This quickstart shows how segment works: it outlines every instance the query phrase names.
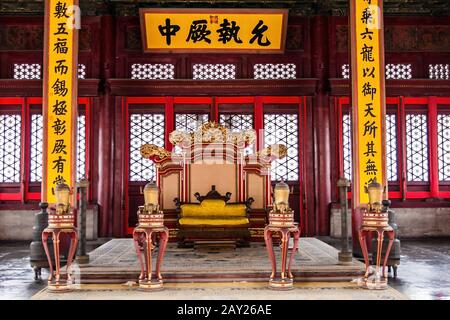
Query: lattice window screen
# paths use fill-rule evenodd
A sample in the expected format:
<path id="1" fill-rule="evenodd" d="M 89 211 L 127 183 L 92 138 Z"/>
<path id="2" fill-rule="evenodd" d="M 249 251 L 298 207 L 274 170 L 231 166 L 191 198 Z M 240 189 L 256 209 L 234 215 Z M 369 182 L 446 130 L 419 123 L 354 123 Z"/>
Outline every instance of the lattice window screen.
<path id="1" fill-rule="evenodd" d="M 135 63 L 137 64 L 132 64 L 131 69 L 131 79 L 138 79 L 142 80 L 147 79 L 175 79 L 175 68 L 174 64 L 143 64 Z"/>
<path id="2" fill-rule="evenodd" d="M 398 175 L 397 152 L 397 135 L 396 114 L 386 114 L 386 155 L 387 177 L 387 181 L 398 181 Z"/>
<path id="3" fill-rule="evenodd" d="M 386 79 L 411 79 L 412 77 L 412 65 L 410 64 L 387 64 L 385 68 L 385 75 Z M 348 64 L 343 64 L 341 67 L 341 74 L 342 78 L 347 79 L 351 78 L 350 77 L 350 65 Z"/>
<path id="4" fill-rule="evenodd" d="M 236 79 L 236 66 L 233 64 L 193 64 L 193 79 L 206 80 L 217 80 Z"/>
<path id="5" fill-rule="evenodd" d="M 194 131 L 204 123 L 205 123 L 209 120 L 209 116 L 207 113 L 201 114 L 192 114 L 182 113 L 178 113 L 176 114 L 175 115 L 175 129 L 179 131 L 185 131 L 189 132 Z"/>
<path id="6" fill-rule="evenodd" d="M 227 128 L 233 132 L 238 132 L 240 131 L 253 129 L 253 114 L 220 114 L 219 119 L 219 123 Z M 253 154 L 255 145 L 251 144 L 244 149 L 244 154 L 246 155 Z"/>
<path id="7" fill-rule="evenodd" d="M 387 64 L 385 70 L 385 75 L 386 79 L 411 79 L 412 77 L 412 71 L 411 64 Z"/>
<path id="8" fill-rule="evenodd" d="M 298 181 L 299 177 L 298 144 L 299 140 L 298 115 L 294 114 L 264 114 L 264 138 L 266 147 L 273 144 L 284 144 L 288 148 L 286 157 L 272 163 L 272 168 L 271 177 L 273 181 L 285 180 L 286 181 Z"/>
<path id="9" fill-rule="evenodd" d="M 296 65 L 292 63 L 286 63 L 274 64 L 268 63 L 266 64 L 255 64 L 253 72 L 254 79 L 296 79 Z"/>
<path id="10" fill-rule="evenodd" d="M 449 78 L 450 70 L 450 65 L 448 64 L 429 64 L 429 78 L 432 79 L 437 79 L 448 80 L 450 77 Z"/>
<path id="11" fill-rule="evenodd" d="M 130 123 L 129 127 L 130 133 L 130 146 L 129 181 L 147 181 L 156 180 L 156 172 L 154 163 L 147 159 L 143 159 L 140 153 L 140 148 L 143 144 L 148 143 L 154 144 L 158 146 L 164 147 L 164 137 L 165 133 L 164 122 L 164 114 L 146 114 L 134 113 L 130 115 Z"/>
<path id="12" fill-rule="evenodd" d="M 42 160 L 43 148 L 43 116 L 40 114 L 33 114 L 31 117 L 31 130 L 30 153 L 30 182 L 42 182 L 42 168 L 43 164 Z M 86 138 L 86 119 L 85 115 L 79 115 L 77 122 L 77 151 L 76 166 L 77 172 L 76 177 L 77 181 L 86 175 L 86 147 L 87 143 Z"/>
<path id="13" fill-rule="evenodd" d="M 43 116 L 40 114 L 32 114 L 31 117 L 31 136 L 30 153 L 30 182 L 42 182 L 42 169 L 43 161 L 42 157 L 43 153 Z"/>
<path id="14" fill-rule="evenodd" d="M 77 69 L 78 73 L 77 73 L 78 75 L 78 79 L 86 79 L 86 65 L 84 64 L 78 64 L 78 71 Z"/>
<path id="15" fill-rule="evenodd" d="M 29 80 L 36 79 L 41 79 L 41 65 L 36 63 L 37 64 L 14 64 L 13 67 L 13 78 L 16 79 L 25 79 Z"/>
<path id="16" fill-rule="evenodd" d="M 29 80 L 36 79 L 41 79 L 41 65 L 39 64 L 14 64 L 13 73 L 13 78 L 16 79 L 25 79 Z M 84 64 L 78 64 L 77 73 L 79 79 L 85 79 L 86 77 L 86 65 Z"/>
<path id="17" fill-rule="evenodd" d="M 439 181 L 450 181 L 450 114 L 438 114 L 437 122 L 438 126 L 438 159 Z"/>
<path id="18" fill-rule="evenodd" d="M 77 121 L 78 119 L 77 126 L 77 164 L 76 162 L 77 173 L 76 177 L 77 181 L 86 176 L 86 119 L 85 115 L 79 115 Z"/>
<path id="19" fill-rule="evenodd" d="M 342 78 L 347 79 L 351 78 L 350 77 L 350 65 L 348 64 L 343 64 L 341 68 L 342 71 L 341 72 Z"/>
<path id="20" fill-rule="evenodd" d="M 21 115 L 0 115 L 0 182 L 7 182 L 16 183 L 20 182 L 21 146 Z"/>
<path id="21" fill-rule="evenodd" d="M 249 114 L 220 114 L 219 121 L 219 123 L 227 128 L 233 132 L 252 129 L 253 127 L 253 115 Z"/>
<path id="22" fill-rule="evenodd" d="M 346 179 L 351 180 L 352 178 L 352 135 L 351 122 L 351 118 L 350 114 L 342 114 L 342 138 L 343 144 L 342 148 L 343 152 L 343 172 Z"/>
<path id="23" fill-rule="evenodd" d="M 408 181 L 413 181 L 424 182 L 428 181 L 429 170 L 428 157 L 428 150 L 427 115 L 423 114 L 406 114 L 406 128 L 407 174 Z"/>

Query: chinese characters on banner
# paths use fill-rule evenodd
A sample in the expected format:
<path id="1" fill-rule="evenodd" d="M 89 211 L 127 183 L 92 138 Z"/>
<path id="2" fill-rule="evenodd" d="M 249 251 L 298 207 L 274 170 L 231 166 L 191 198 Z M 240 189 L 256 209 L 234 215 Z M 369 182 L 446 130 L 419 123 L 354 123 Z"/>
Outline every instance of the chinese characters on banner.
<path id="1" fill-rule="evenodd" d="M 163 51 L 170 52 L 212 52 L 216 51 L 237 52 L 265 52 L 271 53 L 284 51 L 287 20 L 287 10 L 281 9 L 266 10 L 262 9 L 249 10 L 231 9 L 140 9 L 141 31 L 145 52 L 159 52 Z"/>
<path id="2" fill-rule="evenodd" d="M 77 50 L 78 31 L 74 26 L 73 15 L 73 6 L 78 4 L 78 0 L 46 0 L 45 25 L 44 74 L 43 112 L 44 118 L 44 142 L 42 202 L 55 203 L 54 188 L 59 182 L 64 182 L 73 188 L 74 176 L 76 141 L 75 137 L 77 113 Z"/>
<path id="3" fill-rule="evenodd" d="M 384 49 L 382 11 L 382 0 L 351 0 L 350 11 L 351 41 L 352 90 L 353 146 L 353 161 L 354 165 L 353 184 L 353 199 L 355 207 L 368 202 L 368 196 L 363 189 L 367 186 L 375 177 L 378 182 L 386 186 L 385 173 L 385 132 L 384 128 L 385 110 L 384 73 Z"/>

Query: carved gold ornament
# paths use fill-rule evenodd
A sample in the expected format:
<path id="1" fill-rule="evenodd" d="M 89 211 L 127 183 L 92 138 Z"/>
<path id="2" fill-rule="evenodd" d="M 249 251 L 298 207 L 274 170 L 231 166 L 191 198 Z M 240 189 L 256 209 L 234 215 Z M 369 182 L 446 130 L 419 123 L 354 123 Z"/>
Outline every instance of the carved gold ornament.
<path id="1" fill-rule="evenodd" d="M 171 156 L 171 152 L 167 150 L 162 147 L 157 146 L 153 144 L 145 144 L 141 146 L 140 151 L 141 154 L 143 158 L 149 159 L 154 160 L 152 159 L 159 158 L 160 161 L 161 160 L 167 158 Z"/>
<path id="2" fill-rule="evenodd" d="M 253 143 L 256 138 L 256 134 L 254 130 L 248 130 L 237 132 L 231 132 L 225 127 L 215 122 L 206 122 L 194 132 L 174 131 L 169 135 L 169 140 L 172 144 L 177 145 L 184 143 L 188 144 L 199 143 L 224 143 L 243 144 L 248 145 Z"/>
<path id="3" fill-rule="evenodd" d="M 174 145 L 178 145 L 184 142 L 188 143 L 190 144 L 192 140 L 192 136 L 190 133 L 183 131 L 174 131 L 170 133 L 169 137 L 169 141 Z"/>

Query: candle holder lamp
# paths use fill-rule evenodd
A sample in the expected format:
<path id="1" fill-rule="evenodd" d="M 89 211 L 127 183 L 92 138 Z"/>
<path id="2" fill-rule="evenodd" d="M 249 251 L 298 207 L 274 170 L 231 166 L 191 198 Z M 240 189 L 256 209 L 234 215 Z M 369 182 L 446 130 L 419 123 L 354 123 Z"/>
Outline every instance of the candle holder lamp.
<path id="1" fill-rule="evenodd" d="M 366 271 L 362 282 L 362 286 L 369 289 L 387 289 L 387 279 L 386 264 L 394 239 L 394 229 L 389 225 L 388 210 L 388 201 L 383 200 L 383 194 L 386 192 L 384 187 L 374 179 L 365 189 L 365 190 L 369 197 L 369 202 L 366 208 L 362 208 L 362 225 L 359 232 L 359 239 L 365 263 Z M 377 246 L 376 265 L 375 272 L 371 274 L 366 238 L 370 232 L 377 232 Z M 382 269 L 380 273 L 380 268 L 382 252 L 382 248 L 384 233 L 388 233 L 389 241 L 386 251 Z"/>
<path id="2" fill-rule="evenodd" d="M 55 192 L 56 204 L 51 206 L 47 209 L 48 215 L 48 226 L 42 231 L 42 241 L 48 261 L 49 267 L 48 290 L 56 292 L 62 292 L 71 290 L 72 281 L 70 269 L 76 250 L 78 240 L 77 235 L 77 231 L 74 225 L 74 215 L 73 210 L 70 205 L 70 196 L 72 192 L 69 186 L 63 182 L 55 186 Z M 61 276 L 60 259 L 60 238 L 61 234 L 68 234 L 70 237 L 70 245 L 66 267 L 66 276 L 65 278 Z M 54 257 L 55 263 L 54 262 L 55 269 L 53 268 L 52 257 L 50 254 L 47 241 L 49 237 L 52 237 Z"/>
<path id="3" fill-rule="evenodd" d="M 163 290 L 163 283 L 160 268 L 166 249 L 169 236 L 168 228 L 164 226 L 164 215 L 159 206 L 159 188 L 153 183 L 147 183 L 143 189 L 144 199 L 144 205 L 138 207 L 138 224 L 133 233 L 133 239 L 141 270 L 139 278 L 139 288 L 145 290 Z M 152 251 L 156 248 L 156 244 L 153 243 L 153 239 L 159 239 L 159 250 L 156 263 L 155 277 L 152 276 Z"/>
<path id="4" fill-rule="evenodd" d="M 289 206 L 289 195 L 291 191 L 288 185 L 282 181 L 275 185 L 273 196 L 274 199 L 273 206 L 269 213 L 269 224 L 265 227 L 264 234 L 265 241 L 272 267 L 272 271 L 269 280 L 269 288 L 276 290 L 289 290 L 293 289 L 293 275 L 291 272 L 291 265 L 294 259 L 294 255 L 298 250 L 298 243 L 300 232 L 298 224 L 294 222 L 294 212 Z M 278 233 L 281 233 L 281 273 L 278 277 L 276 270 L 277 266 L 273 246 L 273 236 Z M 289 259 L 289 263 L 286 269 L 288 250 L 288 244 L 292 233 L 294 240 L 294 245 Z"/>

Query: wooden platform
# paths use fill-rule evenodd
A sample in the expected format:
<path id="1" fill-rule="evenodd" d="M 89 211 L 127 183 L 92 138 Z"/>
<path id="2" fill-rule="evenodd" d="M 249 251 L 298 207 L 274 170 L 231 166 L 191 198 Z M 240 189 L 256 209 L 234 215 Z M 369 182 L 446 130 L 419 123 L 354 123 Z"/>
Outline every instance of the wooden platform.
<path id="1" fill-rule="evenodd" d="M 169 243 L 162 268 L 162 272 L 165 282 L 194 282 L 241 281 L 267 281 L 271 270 L 267 252 L 263 243 L 253 243 L 247 248 L 225 248 L 221 250 L 198 250 L 186 248 L 177 248 L 176 243 Z M 124 283 L 128 281 L 136 281 L 139 274 L 139 267 L 136 254 L 131 239 L 113 239 L 90 253 L 90 263 L 86 265 L 73 265 L 73 272 L 78 283 Z M 346 281 L 354 279 L 362 275 L 364 271 L 364 265 L 356 260 L 346 265 L 340 265 L 337 258 L 338 250 L 315 238 L 301 238 L 299 244 L 299 251 L 293 264 L 293 272 L 296 281 Z M 276 246 L 275 253 L 279 262 L 280 249 Z"/>

